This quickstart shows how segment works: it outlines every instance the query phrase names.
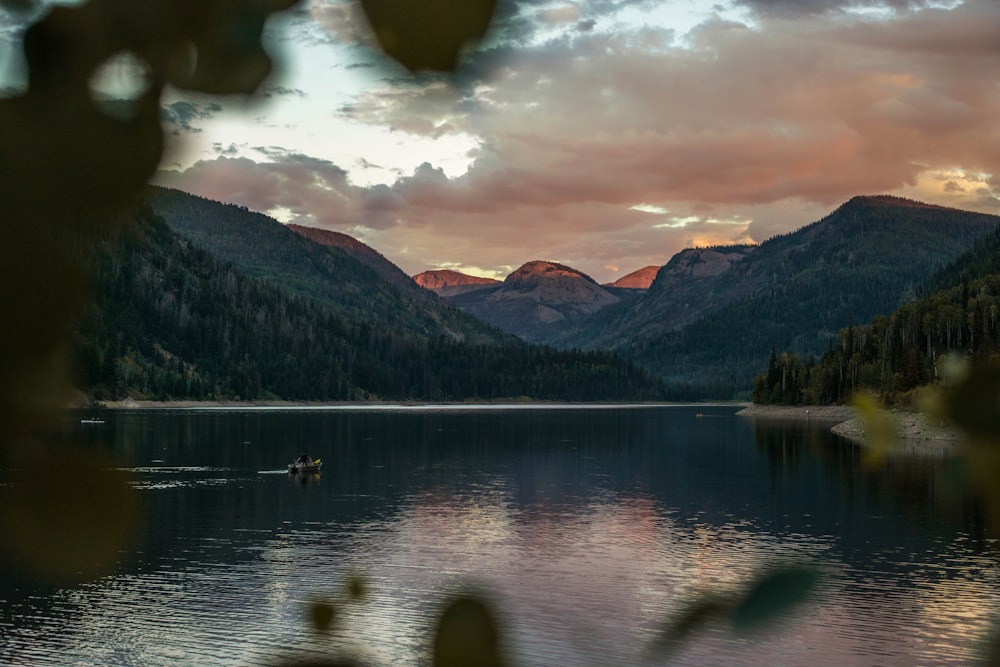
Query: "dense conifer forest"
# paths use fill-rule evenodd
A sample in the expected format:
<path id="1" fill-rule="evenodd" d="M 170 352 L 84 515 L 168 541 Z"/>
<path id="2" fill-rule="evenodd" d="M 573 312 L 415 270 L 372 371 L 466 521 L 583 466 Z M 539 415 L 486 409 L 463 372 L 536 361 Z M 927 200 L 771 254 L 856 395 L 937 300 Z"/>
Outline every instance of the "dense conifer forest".
<path id="1" fill-rule="evenodd" d="M 561 351 L 518 343 L 468 345 L 445 335 L 430 339 L 387 327 L 379 320 L 349 319 L 321 301 L 285 291 L 261 277 L 248 276 L 179 235 L 147 207 L 141 207 L 123 235 L 89 249 L 85 254 L 94 276 L 94 302 L 80 324 L 76 353 L 80 385 L 95 401 L 126 397 L 165 400 L 190 399 L 273 399 L 329 401 L 370 399 L 411 400 L 484 400 L 526 397 L 537 399 L 588 401 L 662 399 L 661 383 L 611 353 Z M 364 313 L 360 301 L 356 313 Z"/>
<path id="2" fill-rule="evenodd" d="M 773 347 L 799 359 L 801 364 L 830 350 L 842 349 L 841 328 L 873 321 L 916 297 L 930 278 L 997 229 L 998 217 L 933 206 L 895 197 L 856 197 L 821 221 L 768 241 L 718 279 L 720 290 L 730 282 L 744 290 L 740 298 L 686 326 L 622 348 L 623 354 L 667 381 L 672 398 L 749 397 L 757 373 L 768 363 L 768 351 Z"/>
<path id="3" fill-rule="evenodd" d="M 922 296 L 900 307 L 888 315 L 877 317 L 867 325 L 843 328 L 821 356 L 806 356 L 772 349 L 766 371 L 755 377 L 753 399 L 756 403 L 807 404 L 844 403 L 859 389 L 874 391 L 890 403 L 907 403 L 916 389 L 939 380 L 941 359 L 944 355 L 959 354 L 975 361 L 991 363 L 1000 360 L 1000 231 L 981 239 L 973 249 L 937 273 L 920 292 Z"/>
<path id="4" fill-rule="evenodd" d="M 176 232 L 246 276 L 262 279 L 277 285 L 285 292 L 320 302 L 347 319 L 365 321 L 375 327 L 391 329 L 419 337 L 434 338 L 441 335 L 458 340 L 491 344 L 512 342 L 516 339 L 445 303 L 434 294 L 409 281 L 409 289 L 390 283 L 373 269 L 352 258 L 342 249 L 321 245 L 298 234 L 272 218 L 242 207 L 218 202 L 175 190 L 149 187 L 142 199 Z"/>

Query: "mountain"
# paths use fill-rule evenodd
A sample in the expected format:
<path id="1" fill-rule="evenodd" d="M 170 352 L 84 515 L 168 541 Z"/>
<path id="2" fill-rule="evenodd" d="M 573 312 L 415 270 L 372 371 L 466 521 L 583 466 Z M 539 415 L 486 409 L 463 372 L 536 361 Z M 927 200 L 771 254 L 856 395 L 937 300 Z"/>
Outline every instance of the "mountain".
<path id="1" fill-rule="evenodd" d="M 862 389 L 876 392 L 888 403 L 912 407 L 914 400 L 910 392 L 939 379 L 941 356 L 955 353 L 988 367 L 1000 354 L 1000 235 L 999 230 L 982 239 L 970 250 L 933 276 L 927 283 L 919 298 L 865 324 L 841 329 L 836 340 L 818 360 L 787 352 L 773 353 L 755 381 L 753 399 L 757 403 L 829 404 L 848 402 L 855 392 Z M 979 386 L 978 393 L 984 404 L 977 409 L 984 414 L 996 414 L 996 384 Z"/>
<path id="2" fill-rule="evenodd" d="M 294 224 L 287 224 L 287 228 L 308 239 L 320 245 L 333 248 L 339 248 L 349 256 L 372 269 L 389 283 L 401 291 L 418 299 L 429 300 L 425 292 L 417 288 L 413 280 L 404 272 L 380 253 L 369 246 L 348 235 L 339 232 Z"/>
<path id="3" fill-rule="evenodd" d="M 646 373 L 608 352 L 568 352 L 529 346 L 512 338 L 499 344 L 467 344 L 445 337 L 431 338 L 344 317 L 328 303 L 286 290 L 273 280 L 246 275 L 229 261 L 222 261 L 170 227 L 148 207 L 140 206 L 127 224 L 127 233 L 80 251 L 94 278 L 94 302 L 79 325 L 75 354 L 81 388 L 96 401 L 124 397 L 161 399 L 418 400 L 485 400 L 523 396 L 551 400 L 600 401 L 662 399 L 662 386 Z"/>
<path id="4" fill-rule="evenodd" d="M 561 347 L 583 347 L 587 348 L 618 347 L 626 342 L 658 335 L 662 331 L 675 329 L 694 321 L 705 314 L 740 298 L 746 292 L 737 285 L 733 289 L 720 278 L 758 247 L 747 244 L 715 247 L 685 249 L 673 256 L 669 262 L 657 271 L 654 281 L 640 298 L 620 303 L 591 318 L 578 329 L 564 332 L 549 342 Z"/>
<path id="5" fill-rule="evenodd" d="M 413 281 L 422 288 L 430 290 L 442 297 L 449 297 L 491 286 L 498 285 L 500 281 L 493 279 L 468 275 L 452 270 L 440 269 L 425 271 L 413 277 Z"/>
<path id="6" fill-rule="evenodd" d="M 531 261 L 521 266 L 498 285 L 460 294 L 449 299 L 453 304 L 465 311 L 528 342 L 547 342 L 566 329 L 576 326 L 599 310 L 620 301 L 620 297 L 612 293 L 581 272 L 558 263 L 543 261 Z"/>
<path id="7" fill-rule="evenodd" d="M 688 289 L 690 298 L 711 303 L 709 308 L 695 302 L 696 319 L 675 315 L 679 304 L 673 295 L 691 282 L 657 285 L 672 275 L 666 266 L 630 316 L 616 323 L 615 338 L 591 338 L 591 346 L 616 349 L 672 384 L 699 396 L 724 396 L 748 390 L 757 371 L 766 366 L 771 347 L 801 354 L 823 354 L 842 328 L 888 313 L 914 297 L 933 274 L 999 226 L 1000 217 L 951 209 L 889 196 L 855 197 L 824 218 L 797 231 L 770 239 L 702 280 L 697 290 Z M 659 322 L 648 318 L 650 310 L 662 314 Z M 632 322 L 631 337 L 621 338 Z"/>
<path id="8" fill-rule="evenodd" d="M 469 316 L 430 293 L 415 287 L 401 270 L 393 280 L 386 280 L 381 273 L 395 273 L 372 257 L 362 264 L 340 246 L 321 245 L 267 216 L 242 207 L 217 202 L 172 189 L 150 187 L 144 197 L 149 206 L 177 232 L 221 260 L 229 262 L 242 274 L 266 280 L 293 294 L 319 301 L 347 320 L 427 338 L 444 337 L 473 342 L 496 343 L 510 340 L 505 334 Z M 395 282 L 403 282 L 410 286 L 400 289 Z"/>
<path id="9" fill-rule="evenodd" d="M 657 273 L 661 267 L 657 265 L 650 265 L 642 268 L 626 275 L 611 283 L 602 285 L 606 287 L 624 289 L 638 289 L 643 290 L 648 289 L 653 282 Z"/>

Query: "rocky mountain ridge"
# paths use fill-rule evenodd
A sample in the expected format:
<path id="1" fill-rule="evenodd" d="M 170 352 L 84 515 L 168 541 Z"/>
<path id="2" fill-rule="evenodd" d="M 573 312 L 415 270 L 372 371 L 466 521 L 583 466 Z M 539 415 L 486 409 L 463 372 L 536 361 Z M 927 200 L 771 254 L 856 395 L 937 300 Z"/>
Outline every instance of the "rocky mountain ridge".
<path id="1" fill-rule="evenodd" d="M 452 303 L 476 317 L 529 342 L 548 342 L 561 331 L 574 326 L 605 307 L 620 302 L 621 298 L 599 284 L 590 277 L 570 267 L 554 262 L 536 260 L 525 263 L 498 285 L 464 293 L 450 298 Z"/>
<path id="2" fill-rule="evenodd" d="M 412 277 L 413 281 L 422 288 L 430 290 L 443 297 L 455 296 L 467 292 L 498 284 L 502 282 L 495 279 L 475 276 L 448 269 L 427 270 Z"/>
<path id="3" fill-rule="evenodd" d="M 632 272 L 610 283 L 602 284 L 606 287 L 625 289 L 639 289 L 644 290 L 649 288 L 655 279 L 657 273 L 661 267 L 658 265 L 650 265 Z"/>

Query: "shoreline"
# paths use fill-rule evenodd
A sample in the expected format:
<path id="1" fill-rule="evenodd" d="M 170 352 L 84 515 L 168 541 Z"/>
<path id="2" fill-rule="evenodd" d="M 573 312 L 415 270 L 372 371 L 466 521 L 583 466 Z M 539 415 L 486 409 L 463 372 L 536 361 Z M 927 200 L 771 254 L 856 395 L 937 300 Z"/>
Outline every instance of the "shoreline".
<path id="1" fill-rule="evenodd" d="M 864 427 L 853 408 L 846 405 L 805 406 L 761 405 L 745 402 L 720 401 L 716 402 L 635 402 L 629 403 L 540 401 L 512 398 L 506 400 L 488 401 L 425 402 L 419 401 L 343 401 L 337 402 L 273 400 L 238 401 L 217 400 L 209 401 L 182 400 L 162 401 L 127 399 L 115 401 L 101 401 L 90 408 L 115 411 L 137 409 L 230 409 L 262 408 L 315 409 L 344 409 L 357 408 L 386 409 L 436 407 L 460 409 L 515 407 L 639 407 L 711 405 L 740 407 L 735 416 L 764 419 L 814 422 L 829 426 L 830 431 L 856 444 L 866 445 Z M 896 453 L 943 456 L 951 452 L 962 438 L 961 434 L 943 425 L 928 423 L 927 416 L 917 412 L 891 410 L 899 436 Z M 71 404 L 70 409 L 87 410 L 87 406 Z"/>
<path id="2" fill-rule="evenodd" d="M 899 439 L 893 453 L 899 455 L 944 456 L 952 452 L 962 439 L 961 434 L 945 425 L 929 423 L 927 415 L 918 412 L 890 410 L 889 414 L 894 418 Z M 739 416 L 768 419 L 785 419 L 801 421 L 831 422 L 830 431 L 854 443 L 866 446 L 864 425 L 850 406 L 792 406 L 747 404 L 744 408 L 735 414 Z"/>
<path id="3" fill-rule="evenodd" d="M 67 409 L 84 411 L 91 410 L 170 409 L 231 409 L 254 408 L 308 408 L 317 409 L 403 407 L 518 407 L 522 406 L 553 407 L 623 407 L 720 406 L 738 406 L 745 404 L 733 401 L 697 402 L 636 401 L 628 402 L 593 401 L 589 402 L 524 399 L 514 397 L 502 399 L 477 401 L 429 401 L 407 400 L 333 401 L 260 400 L 244 401 L 222 400 L 173 400 L 163 401 L 128 399 L 109 401 L 97 401 L 91 404 L 70 404 Z"/>

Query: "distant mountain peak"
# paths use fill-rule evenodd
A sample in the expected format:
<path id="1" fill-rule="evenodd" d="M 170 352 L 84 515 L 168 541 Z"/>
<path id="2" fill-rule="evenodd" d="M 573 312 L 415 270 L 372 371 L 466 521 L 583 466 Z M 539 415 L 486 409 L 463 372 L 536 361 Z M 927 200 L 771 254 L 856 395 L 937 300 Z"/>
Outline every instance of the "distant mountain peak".
<path id="1" fill-rule="evenodd" d="M 877 194 L 875 195 L 862 195 L 854 196 L 844 204 L 841 208 L 861 205 L 866 206 L 892 206 L 900 208 L 939 209 L 945 209 L 946 207 L 888 194 Z"/>
<path id="2" fill-rule="evenodd" d="M 414 281 L 423 288 L 434 290 L 445 288 L 486 285 L 492 285 L 501 282 L 495 279 L 470 275 L 448 269 L 438 269 L 421 272 L 413 277 Z"/>
<path id="3" fill-rule="evenodd" d="M 413 281 L 422 288 L 433 292 L 442 297 L 449 298 L 470 292 L 487 289 L 501 284 L 499 280 L 483 277 L 473 276 L 449 269 L 438 269 L 436 270 L 429 270 L 413 276 Z"/>
<path id="4" fill-rule="evenodd" d="M 644 290 L 649 288 L 655 279 L 657 273 L 661 267 L 658 265 L 649 265 L 625 275 L 619 278 L 613 282 L 604 284 L 605 287 L 611 287 L 625 289 L 640 289 Z"/>
<path id="5" fill-rule="evenodd" d="M 597 286 L 596 281 L 580 271 L 556 262 L 540 260 L 534 260 L 524 264 L 508 276 L 503 283 L 509 288 L 530 288 L 535 286 L 542 280 L 550 281 L 554 279 L 571 280 L 582 280 Z"/>
<path id="6" fill-rule="evenodd" d="M 538 260 L 527 262 L 509 275 L 501 284 L 455 296 L 452 301 L 455 305 L 501 329 L 514 334 L 529 342 L 547 340 L 553 333 L 582 320 L 601 309 L 621 301 L 621 297 L 612 293 L 578 270 L 555 262 Z"/>

